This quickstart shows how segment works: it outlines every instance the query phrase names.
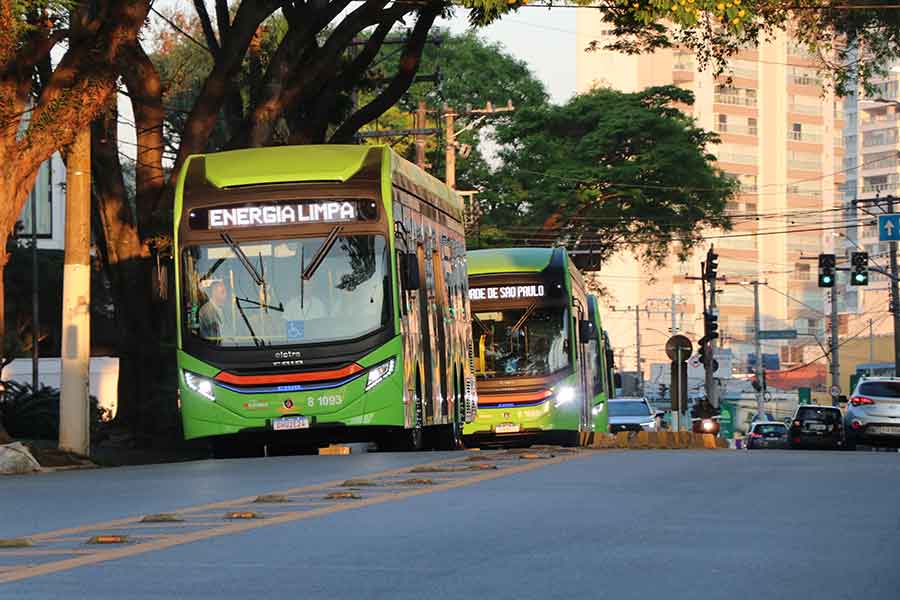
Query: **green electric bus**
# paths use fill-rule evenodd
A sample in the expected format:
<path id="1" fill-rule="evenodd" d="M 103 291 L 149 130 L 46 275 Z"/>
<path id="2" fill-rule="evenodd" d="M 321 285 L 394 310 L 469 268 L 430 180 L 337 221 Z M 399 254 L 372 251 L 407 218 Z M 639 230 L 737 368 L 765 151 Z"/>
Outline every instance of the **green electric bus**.
<path id="1" fill-rule="evenodd" d="M 178 176 L 175 209 L 175 251 L 177 256 L 179 403 L 185 438 L 211 438 L 217 455 L 262 453 L 265 445 L 279 442 L 319 444 L 340 441 L 376 441 L 383 447 L 417 449 L 427 444 L 442 448 L 459 447 L 464 423 L 475 418 L 476 400 L 470 361 L 471 342 L 462 203 L 456 192 L 384 146 L 345 146 L 332 145 L 259 148 L 190 156 Z"/>
<path id="2" fill-rule="evenodd" d="M 598 315 L 592 319 L 583 278 L 564 248 L 531 248 L 477 250 L 468 253 L 469 296 L 472 306 L 472 332 L 479 411 L 475 422 L 465 426 L 466 438 L 475 441 L 545 440 L 570 445 L 578 443 L 579 432 L 593 431 L 598 417 L 605 426 L 605 391 L 600 351 L 602 347 Z"/>

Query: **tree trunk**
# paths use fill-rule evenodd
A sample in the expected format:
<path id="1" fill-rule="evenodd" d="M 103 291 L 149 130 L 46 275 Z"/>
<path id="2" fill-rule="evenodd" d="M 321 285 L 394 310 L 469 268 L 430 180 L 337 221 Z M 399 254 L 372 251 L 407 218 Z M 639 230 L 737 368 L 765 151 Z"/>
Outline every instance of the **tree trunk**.
<path id="1" fill-rule="evenodd" d="M 118 349 L 120 365 L 116 422 L 136 435 L 145 431 L 144 416 L 153 399 L 153 393 L 159 374 L 160 335 L 152 320 L 153 310 L 149 252 L 139 235 L 137 223 L 128 200 L 117 150 L 116 125 L 116 114 L 113 108 L 108 117 L 95 123 L 92 172 L 95 178 L 95 195 L 97 216 L 102 228 L 97 240 L 103 245 L 113 286 L 119 342 Z"/>

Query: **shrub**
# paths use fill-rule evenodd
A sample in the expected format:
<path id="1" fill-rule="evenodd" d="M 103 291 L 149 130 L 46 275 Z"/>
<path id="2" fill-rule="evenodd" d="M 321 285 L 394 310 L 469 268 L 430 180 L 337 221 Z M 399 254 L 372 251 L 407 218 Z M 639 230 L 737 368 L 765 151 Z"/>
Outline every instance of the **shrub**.
<path id="1" fill-rule="evenodd" d="M 0 383 L 0 422 L 12 437 L 23 439 L 58 439 L 59 431 L 60 393 L 58 389 L 42 385 L 35 393 L 30 384 L 9 381 Z M 91 395 L 90 401 L 91 419 L 91 429 L 93 433 L 104 419 L 105 411 L 98 406 L 97 399 Z"/>

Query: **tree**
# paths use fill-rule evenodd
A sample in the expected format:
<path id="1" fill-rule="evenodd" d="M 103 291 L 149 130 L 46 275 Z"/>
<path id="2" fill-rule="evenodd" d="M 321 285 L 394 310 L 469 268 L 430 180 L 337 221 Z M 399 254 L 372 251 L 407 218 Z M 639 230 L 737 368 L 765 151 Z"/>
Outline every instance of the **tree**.
<path id="1" fill-rule="evenodd" d="M 123 49 L 135 40 L 149 9 L 149 2 L 136 0 L 95 0 L 92 13 L 86 4 L 63 0 L 0 0 L 0 315 L 4 314 L 3 271 L 9 259 L 7 241 L 22 211 L 41 164 L 57 150 L 71 143 L 77 131 L 89 125 L 113 91 L 118 73 L 116 66 Z M 51 50 L 67 41 L 66 51 L 58 62 L 51 61 Z M 4 319 L 0 318 L 0 340 L 6 340 Z"/>
<path id="2" fill-rule="evenodd" d="M 351 140 L 358 129 L 395 104 L 413 81 L 430 27 L 448 5 L 444 0 L 403 3 L 375 0 L 353 3 L 348 0 L 315 1 L 248 0 L 229 6 L 226 0 L 215 0 L 211 10 L 204 0 L 193 0 L 195 14 L 188 16 L 177 13 L 165 17 L 180 30 L 179 37 L 164 39 L 166 55 L 152 56 L 139 44 L 131 45 L 119 64 L 125 91 L 132 101 L 137 142 L 133 197 L 125 182 L 125 171 L 118 151 L 116 106 L 107 106 L 105 116 L 94 124 L 93 154 L 98 240 L 115 291 L 120 334 L 119 422 L 135 431 L 141 429 L 142 410 L 152 405 L 152 395 L 162 367 L 160 343 L 174 306 L 155 307 L 151 290 L 158 259 L 167 260 L 175 174 L 190 154 L 240 147 L 292 143 L 339 142 Z M 375 60 L 389 32 L 402 22 L 410 27 L 403 39 L 397 68 L 358 107 L 346 101 Z"/>
<path id="3" fill-rule="evenodd" d="M 594 39 L 588 46 L 588 51 L 603 48 L 630 53 L 642 53 L 675 46 L 685 47 L 696 52 L 700 66 L 711 66 L 718 75 L 724 70 L 728 59 L 747 46 L 754 46 L 779 30 L 790 31 L 793 37 L 819 59 L 821 70 L 839 95 L 856 92 L 857 82 L 873 90 L 872 79 L 883 75 L 900 56 L 900 12 L 892 0 L 603 0 L 572 0 L 573 4 L 587 6 L 599 11 L 604 21 L 613 28 L 607 44 Z M 468 4 L 473 7 L 470 17 L 474 23 L 489 23 L 528 3 L 524 0 L 471 0 Z M 552 0 L 544 0 L 542 4 L 552 5 Z"/>
<path id="4" fill-rule="evenodd" d="M 736 182 L 711 164 L 715 159 L 706 149 L 719 141 L 717 135 L 697 128 L 692 120 L 674 107 L 672 103 L 693 104 L 693 93 L 673 86 L 662 86 L 627 94 L 602 88 L 575 97 L 562 106 L 524 107 L 516 112 L 509 125 L 497 129 L 502 165 L 494 173 L 496 186 L 480 195 L 485 214 L 481 226 L 481 244 L 506 245 L 511 242 L 547 245 L 560 240 L 568 245 L 591 250 L 600 261 L 623 249 L 632 250 L 648 262 L 663 263 L 675 242 L 683 258 L 699 240 L 704 227 L 729 227 L 729 220 L 724 214 L 725 203 L 736 191 Z"/>
<path id="5" fill-rule="evenodd" d="M 475 30 L 453 35 L 445 30 L 435 30 L 432 35 L 436 42 L 425 47 L 419 72 L 426 75 L 436 73 L 440 76 L 437 84 L 430 82 L 414 83 L 398 104 L 395 110 L 404 116 L 398 127 L 412 127 L 413 123 L 410 114 L 416 110 L 419 100 L 425 100 L 434 120 L 438 120 L 444 104 L 456 110 L 464 110 L 467 106 L 482 107 L 489 102 L 499 106 L 511 102 L 515 107 L 542 106 L 548 102 L 548 95 L 542 82 L 534 76 L 525 62 L 511 55 L 501 44 L 487 42 Z M 457 160 L 457 188 L 463 190 L 486 190 L 491 184 L 491 170 L 485 156 L 486 149 L 492 142 L 491 133 L 496 125 L 508 122 L 511 113 L 501 115 L 457 135 L 457 142 L 470 146 L 471 151 L 466 158 Z M 443 177 L 444 163 L 444 145 L 435 137 L 430 137 L 427 149 L 432 173 L 439 177 Z M 384 67 L 389 72 L 394 61 L 387 59 Z"/>

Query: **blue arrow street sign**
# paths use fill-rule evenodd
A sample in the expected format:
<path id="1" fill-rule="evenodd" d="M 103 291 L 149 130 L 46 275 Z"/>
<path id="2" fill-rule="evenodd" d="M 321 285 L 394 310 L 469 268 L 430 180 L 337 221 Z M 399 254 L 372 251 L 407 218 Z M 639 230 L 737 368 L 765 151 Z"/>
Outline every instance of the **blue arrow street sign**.
<path id="1" fill-rule="evenodd" d="M 893 214 L 879 215 L 879 241 L 895 241 L 900 240 L 900 214 L 894 212 Z"/>

